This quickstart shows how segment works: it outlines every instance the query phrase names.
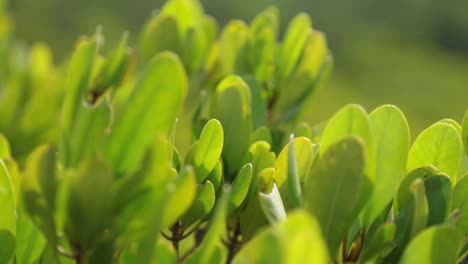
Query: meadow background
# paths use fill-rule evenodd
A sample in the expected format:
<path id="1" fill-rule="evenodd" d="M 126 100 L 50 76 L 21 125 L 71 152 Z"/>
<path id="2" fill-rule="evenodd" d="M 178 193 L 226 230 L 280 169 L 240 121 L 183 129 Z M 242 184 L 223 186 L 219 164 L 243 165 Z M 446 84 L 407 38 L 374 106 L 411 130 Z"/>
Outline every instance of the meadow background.
<path id="1" fill-rule="evenodd" d="M 313 27 L 325 32 L 335 59 L 335 67 L 330 81 L 316 93 L 310 101 L 308 110 L 301 118 L 314 124 L 326 120 L 345 103 L 361 103 L 369 112 L 378 105 L 389 103 L 398 105 L 406 114 L 412 130 L 412 137 L 429 125 L 445 117 L 449 117 L 460 121 L 464 112 L 468 107 L 468 1 L 464 0 L 317 0 L 201 0 L 207 13 L 217 18 L 223 24 L 232 19 L 239 18 L 249 21 L 259 12 L 268 6 L 275 5 L 280 9 L 282 30 L 296 13 L 303 11 L 312 15 Z M 63 62 L 72 49 L 78 36 L 95 32 L 97 26 L 102 24 L 108 45 L 103 48 L 111 48 L 125 30 L 131 31 L 132 47 L 136 42 L 141 26 L 162 4 L 164 0 L 142 0 L 136 1 L 114 0 L 10 0 L 7 6 L 15 22 L 15 37 L 27 43 L 45 42 L 53 49 L 56 63 Z"/>

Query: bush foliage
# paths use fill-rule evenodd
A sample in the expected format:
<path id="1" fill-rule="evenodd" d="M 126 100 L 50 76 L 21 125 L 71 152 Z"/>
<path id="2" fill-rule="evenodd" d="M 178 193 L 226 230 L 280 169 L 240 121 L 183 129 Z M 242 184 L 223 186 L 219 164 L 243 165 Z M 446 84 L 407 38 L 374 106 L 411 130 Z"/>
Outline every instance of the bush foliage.
<path id="1" fill-rule="evenodd" d="M 307 106 L 304 102 L 325 82 L 332 67 L 332 59 L 324 34 L 314 29 L 307 13 L 297 14 L 281 37 L 278 31 L 279 11 L 272 6 L 256 16 L 249 24 L 237 19 L 221 28 L 213 18 L 205 14 L 199 2 L 194 0 L 170 0 L 142 28 L 137 48 L 128 47 L 126 32 L 110 53 L 100 52 L 105 40 L 100 32 L 79 39 L 69 61 L 61 65 L 54 65 L 50 49 L 42 43 L 29 48 L 17 44 L 13 38 L 7 14 L 0 9 L 0 128 L 4 136 L 0 137 L 0 263 L 350 263 L 458 263 L 468 254 L 468 112 L 462 122 L 444 119 L 427 128 L 411 143 L 408 123 L 403 113 L 395 106 L 384 105 L 368 113 L 360 105 L 346 105 L 325 123 L 313 126 L 299 121 L 298 117 Z"/>

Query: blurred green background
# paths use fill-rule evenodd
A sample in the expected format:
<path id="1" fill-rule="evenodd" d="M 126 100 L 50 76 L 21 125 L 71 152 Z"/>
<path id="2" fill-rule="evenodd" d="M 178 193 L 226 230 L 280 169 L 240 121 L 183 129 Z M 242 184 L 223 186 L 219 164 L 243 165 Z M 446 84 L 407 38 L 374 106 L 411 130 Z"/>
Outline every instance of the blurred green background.
<path id="1" fill-rule="evenodd" d="M 270 5 L 276 5 L 281 13 L 282 29 L 294 15 L 303 10 L 312 16 L 314 27 L 326 33 L 335 58 L 335 67 L 331 80 L 314 95 L 309 108 L 302 118 L 313 123 L 322 121 L 346 103 L 361 103 L 370 111 L 378 105 L 389 103 L 398 105 L 406 114 L 414 135 L 432 123 L 446 117 L 460 121 L 464 112 L 468 107 L 468 0 L 353 0 L 254 0 L 246 1 L 202 0 L 205 10 L 224 24 L 231 19 L 240 18 L 250 21 L 254 15 Z M 82 0 L 78 1 L 56 0 L 10 0 L 9 7 L 15 21 L 16 37 L 29 43 L 40 41 L 47 43 L 53 48 L 56 62 L 62 61 L 72 48 L 77 37 L 83 34 L 92 34 L 98 25 L 102 25 L 109 48 L 119 38 L 124 30 L 130 30 L 134 43 L 145 20 L 165 1 L 159 0 L 126 1 L 122 0 Z"/>

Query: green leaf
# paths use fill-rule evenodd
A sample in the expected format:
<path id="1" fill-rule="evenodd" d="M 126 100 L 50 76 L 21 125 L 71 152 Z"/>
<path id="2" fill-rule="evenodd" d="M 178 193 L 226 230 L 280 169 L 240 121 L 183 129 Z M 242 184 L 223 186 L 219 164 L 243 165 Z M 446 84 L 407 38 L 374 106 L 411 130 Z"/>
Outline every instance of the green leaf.
<path id="1" fill-rule="evenodd" d="M 329 62 L 327 45 L 325 37 L 323 33 L 309 29 L 310 30 L 306 33 L 307 37 L 302 58 L 297 64 L 297 69 L 293 72 L 289 80 L 282 85 L 278 100 L 275 105 L 274 112 L 275 118 L 273 119 L 282 121 L 295 120 L 297 114 L 301 111 L 304 104 L 319 84 L 322 78 L 326 77 L 326 73 Z"/>
<path id="2" fill-rule="evenodd" d="M 468 194 L 467 196 L 468 190 L 468 174 L 466 174 L 456 185 L 453 191 L 453 199 L 452 210 L 459 209 L 459 215 L 457 224 L 457 228 L 466 236 L 468 233 Z"/>
<path id="3" fill-rule="evenodd" d="M 193 159 L 193 163 L 195 174 L 197 178 L 197 182 L 202 182 L 215 167 L 217 165 L 222 152 L 223 146 L 224 137 L 223 128 L 218 120 L 212 119 L 206 123 L 202 131 L 196 147 Z"/>
<path id="4" fill-rule="evenodd" d="M 448 226 L 436 226 L 429 228 L 422 232 L 414 239 L 411 242 L 406 249 L 401 259 L 400 263 L 404 264 L 408 263 L 409 264 L 418 263 L 425 264 L 448 263 L 456 263 L 457 261 L 458 245 L 460 238 L 455 229 Z"/>
<path id="5" fill-rule="evenodd" d="M 279 51 L 278 63 L 279 67 L 278 71 L 280 83 L 286 80 L 292 73 L 297 64 L 302 53 L 308 37 L 308 33 L 312 25 L 310 18 L 306 13 L 301 13 L 296 15 L 293 19 L 289 24 L 286 31 L 284 39 Z"/>
<path id="6" fill-rule="evenodd" d="M 465 152 L 467 156 L 468 154 L 468 110 L 467 110 L 464 116 L 463 122 L 462 125 L 462 137 L 465 149 Z"/>
<path id="7" fill-rule="evenodd" d="M 2 245 L 0 248 L 0 263 L 10 263 L 10 260 L 14 253 L 15 249 L 15 238 L 13 234 L 9 231 L 4 229 L 0 229 L 0 245 Z"/>
<path id="8" fill-rule="evenodd" d="M 185 63 L 188 67 L 188 72 L 196 72 L 199 68 L 204 59 L 206 54 L 208 50 L 208 45 L 205 32 L 204 33 L 204 29 L 201 25 L 197 25 L 189 28 L 183 42 L 183 59 Z"/>
<path id="9" fill-rule="evenodd" d="M 78 110 L 86 95 L 90 81 L 91 73 L 94 63 L 97 51 L 97 47 L 98 45 L 97 40 L 100 36 L 97 36 L 90 39 L 81 38 L 79 41 L 72 56 L 68 71 L 66 86 L 66 91 L 64 100 L 62 122 L 62 129 L 65 139 L 71 134 L 76 118 Z"/>
<path id="10" fill-rule="evenodd" d="M 221 253 L 218 252 L 221 245 L 222 247 L 220 239 L 222 234 L 224 234 L 226 217 L 227 217 L 228 203 L 230 196 L 230 191 L 226 191 L 220 198 L 215 208 L 215 210 L 208 227 L 208 230 L 205 236 L 197 250 L 189 257 L 185 263 L 211 263 L 210 260 L 214 260 L 212 259 Z"/>
<path id="11" fill-rule="evenodd" d="M 268 221 L 272 224 L 282 221 L 286 219 L 286 212 L 278 188 L 274 182 L 271 190 L 266 190 L 269 192 L 264 192 L 260 191 L 258 195 L 259 195 L 259 203 L 265 216 Z"/>
<path id="12" fill-rule="evenodd" d="M 12 179 L 7 167 L 3 159 L 0 159 L 0 203 L 2 210 L 2 216 L 0 219 L 0 230 L 4 230 L 9 232 L 13 235 L 15 234 L 16 226 L 15 219 L 16 211 L 15 202 L 14 187 Z"/>
<path id="13" fill-rule="evenodd" d="M 251 142 L 252 144 L 259 141 L 263 141 L 271 145 L 272 141 L 272 137 L 270 131 L 267 127 L 263 126 L 262 126 L 253 131 L 252 135 L 251 136 Z"/>
<path id="14" fill-rule="evenodd" d="M 276 173 L 274 177 L 276 183 L 280 191 L 286 210 L 294 208 L 294 199 L 301 199 L 298 197 L 293 197 L 294 194 L 290 192 L 289 183 L 291 170 L 289 167 L 291 157 L 289 155 L 290 143 L 283 148 L 275 162 Z M 312 144 L 307 137 L 294 138 L 294 154 L 296 161 L 297 168 L 296 173 L 297 180 L 302 186 L 305 182 L 313 161 L 313 149 Z"/>
<path id="15" fill-rule="evenodd" d="M 203 20 L 204 11 L 202 6 L 198 0 L 171 0 L 166 2 L 161 11 L 161 14 L 166 15 L 172 16 L 176 18 L 178 26 L 180 27 L 180 34 L 185 35 L 189 28 L 199 23 Z"/>
<path id="16" fill-rule="evenodd" d="M 398 188 L 400 182 L 405 175 L 406 169 L 406 163 L 408 154 L 410 137 L 408 124 L 403 114 L 397 107 L 390 105 L 385 105 L 376 109 L 369 115 L 369 119 L 376 148 L 376 175 L 373 192 L 363 212 L 363 223 L 365 227 L 369 227 L 374 220 L 392 199 Z"/>
<path id="17" fill-rule="evenodd" d="M 90 90 L 91 95 L 90 102 L 95 102 L 98 96 L 102 95 L 108 88 L 114 87 L 120 84 L 120 82 L 124 79 L 128 65 L 130 54 L 129 49 L 127 45 L 129 34 L 128 32 L 125 32 L 122 37 L 117 47 L 116 47 L 105 61 L 96 77 L 95 77 L 93 81 L 93 85 Z"/>
<path id="18" fill-rule="evenodd" d="M 249 34 L 247 25 L 243 21 L 239 20 L 233 20 L 228 23 L 224 28 L 221 34 L 219 41 L 219 58 L 221 66 L 222 72 L 225 74 L 245 72 L 246 64 L 246 56 L 245 51 L 247 44 Z"/>
<path id="19" fill-rule="evenodd" d="M 395 236 L 396 229 L 396 225 L 393 223 L 385 223 L 379 227 L 371 237 L 368 236 L 364 242 L 363 248 L 361 253 L 359 257 L 359 263 L 366 263 L 373 260 L 373 259 L 378 258 L 385 248 L 393 245 L 393 240 Z"/>
<path id="20" fill-rule="evenodd" d="M 25 172 L 21 187 L 22 187 L 24 205 L 32 220 L 38 227 L 47 239 L 50 245 L 55 246 L 57 242 L 56 233 L 56 225 L 53 217 L 56 201 L 57 187 L 56 158 L 56 149 L 49 146 L 40 146 L 33 151 L 27 159 Z"/>
<path id="21" fill-rule="evenodd" d="M 429 209 L 429 213 L 427 221 L 427 226 L 443 223 L 447 218 L 450 212 L 451 207 L 452 203 L 452 187 L 450 178 L 446 175 L 436 175 L 427 178 L 424 181 L 425 188 L 427 196 L 427 200 Z"/>
<path id="22" fill-rule="evenodd" d="M 322 138 L 320 144 L 320 153 L 322 156 L 332 144 L 346 136 L 356 136 L 361 138 L 365 142 L 366 158 L 367 156 L 365 173 L 369 179 L 373 182 L 375 178 L 375 154 L 374 143 L 369 119 L 365 110 L 361 106 L 351 104 L 345 106 L 334 115 L 328 122 L 322 134 Z"/>
<path id="23" fill-rule="evenodd" d="M 288 174 L 287 181 L 289 193 L 292 199 L 293 208 L 298 208 L 302 207 L 303 201 L 302 193 L 300 183 L 298 172 L 298 166 L 295 152 L 294 135 L 291 135 L 289 143 L 288 158 Z"/>
<path id="24" fill-rule="evenodd" d="M 236 209 L 240 207 L 247 195 L 251 181 L 252 177 L 252 171 L 253 169 L 252 164 L 248 163 L 242 167 L 238 174 L 235 178 L 231 186 L 230 200 L 229 201 L 228 212 L 232 212 Z"/>
<path id="25" fill-rule="evenodd" d="M 138 165 L 148 147 L 159 133 L 167 133 L 172 125 L 183 104 L 187 90 L 187 79 L 182 65 L 177 56 L 169 52 L 164 52 L 157 55 L 151 59 L 124 108 L 124 112 L 117 116 L 107 142 L 107 146 L 105 152 L 107 159 L 113 167 L 119 173 L 134 170 Z"/>
<path id="26" fill-rule="evenodd" d="M 251 134 L 252 128 L 250 106 L 251 101 L 249 88 L 245 82 L 239 77 L 234 75 L 230 75 L 223 79 L 218 85 L 216 89 L 211 107 L 211 115 L 220 121 L 223 126 L 224 134 L 224 145 L 222 153 L 225 169 L 229 174 L 225 176 L 230 182 L 234 176 L 234 172 L 243 165 L 242 163 L 244 156 L 247 152 L 249 147 L 249 141 L 244 139 L 249 139 Z"/>
<path id="27" fill-rule="evenodd" d="M 454 186 L 456 182 L 456 178 L 462 155 L 462 143 L 459 135 L 457 131 L 453 126 L 442 123 L 436 123 L 425 130 L 417 137 L 409 152 L 407 168 L 409 170 L 428 165 L 433 165 L 441 171 L 449 175 L 452 180 L 452 185 Z"/>
<path id="28" fill-rule="evenodd" d="M 244 263 L 299 263 L 304 262 L 317 264 L 330 262 L 330 258 L 327 251 L 325 239 L 323 238 L 318 221 L 305 212 L 300 210 L 293 213 L 284 221 L 270 227 L 262 231 L 253 239 L 243 246 L 239 252 L 234 258 L 233 263 L 237 264 Z"/>
<path id="29" fill-rule="evenodd" d="M 185 211 L 189 209 L 192 204 L 193 200 L 195 196 L 195 187 L 196 181 L 193 169 L 190 167 L 184 167 L 174 180 L 169 186 L 171 193 L 167 194 L 168 196 L 166 203 L 166 208 L 163 217 L 162 226 L 167 227 L 173 224 Z"/>
<path id="30" fill-rule="evenodd" d="M 111 215 L 111 200 L 112 198 L 111 187 L 113 176 L 109 168 L 95 157 L 88 157 L 82 161 L 76 171 L 70 172 L 69 176 L 69 191 L 67 199 L 67 218 L 65 226 L 65 232 L 70 240 L 78 245 L 84 250 L 88 250 L 93 248 L 106 228 Z"/>
<path id="31" fill-rule="evenodd" d="M 443 119 L 437 122 L 437 123 L 441 123 L 453 126 L 461 136 L 462 134 L 462 128 L 460 124 L 456 121 L 452 119 L 446 118 L 447 119 Z"/>
<path id="32" fill-rule="evenodd" d="M 312 168 L 305 187 L 305 208 L 315 216 L 320 224 L 331 255 L 335 256 L 338 251 L 341 241 L 346 235 L 347 230 L 358 215 L 371 191 L 371 184 L 368 179 L 364 174 L 365 162 L 365 154 L 364 143 L 359 139 L 355 137 L 347 137 L 328 147 L 328 150 L 322 155 L 318 164 Z"/>
<path id="33" fill-rule="evenodd" d="M 167 51 L 171 51 L 177 54 L 181 54 L 182 47 L 182 43 L 179 31 L 180 30 L 174 17 L 166 15 L 159 15 L 154 17 L 145 24 L 141 33 L 139 43 L 139 50 L 142 57 L 144 61 L 148 61 L 156 54 L 160 52 Z"/>
<path id="34" fill-rule="evenodd" d="M 202 184 L 198 184 L 196 188 L 196 192 L 194 200 L 191 206 L 184 214 L 181 218 L 181 223 L 184 228 L 187 228 L 193 224 L 199 222 L 203 221 L 206 216 L 210 213 L 214 206 L 216 197 L 215 194 L 215 189 L 213 185 L 210 181 L 206 181 L 206 182 Z"/>
<path id="35" fill-rule="evenodd" d="M 224 179 L 223 178 L 223 168 L 221 160 L 219 160 L 216 165 L 214 169 L 211 171 L 206 180 L 211 182 L 213 185 L 215 192 L 218 192 Z"/>
<path id="36" fill-rule="evenodd" d="M 427 226 L 428 212 L 429 211 L 427 199 L 424 183 L 422 179 L 419 178 L 414 180 L 410 187 L 410 189 L 414 203 L 414 211 L 411 231 L 411 235 L 414 236 L 424 229 Z"/>
<path id="37" fill-rule="evenodd" d="M 267 105 L 268 104 L 264 89 L 262 85 L 258 80 L 251 76 L 247 75 L 242 77 L 247 84 L 250 89 L 251 93 L 251 100 L 252 98 L 251 106 L 252 120 L 253 128 L 256 129 L 265 125 L 267 118 L 268 114 Z"/>
<path id="38" fill-rule="evenodd" d="M 5 158 L 9 158 L 11 155 L 10 146 L 8 141 L 4 135 L 0 133 L 0 158 L 5 159 Z"/>
<path id="39" fill-rule="evenodd" d="M 35 226 L 31 219 L 24 213 L 20 213 L 19 216 L 17 230 L 16 262 L 16 263 L 21 264 L 25 264 L 34 263 L 39 260 L 45 247 L 46 243 L 45 237 L 41 234 L 39 229 Z"/>
<path id="40" fill-rule="evenodd" d="M 164 241 L 159 240 L 156 247 L 156 254 L 154 258 L 154 259 L 156 263 L 175 264 L 177 263 L 177 257 L 174 248 L 168 243 L 164 243 Z"/>

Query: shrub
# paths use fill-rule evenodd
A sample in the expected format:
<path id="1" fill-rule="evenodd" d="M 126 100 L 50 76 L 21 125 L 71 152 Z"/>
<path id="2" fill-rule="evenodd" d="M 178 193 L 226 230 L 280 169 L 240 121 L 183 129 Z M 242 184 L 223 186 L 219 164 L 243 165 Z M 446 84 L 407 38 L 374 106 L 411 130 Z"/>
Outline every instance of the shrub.
<path id="1" fill-rule="evenodd" d="M 297 121 L 312 92 L 322 85 L 330 71 L 332 60 L 323 34 L 312 28 L 309 15 L 299 14 L 290 23 L 282 39 L 278 42 L 278 10 L 272 7 L 257 15 L 250 24 L 237 20 L 230 22 L 218 33 L 218 25 L 195 0 L 171 0 L 142 27 L 137 51 L 128 47 L 126 32 L 111 53 L 102 54 L 103 36 L 99 33 L 79 40 L 69 62 L 62 66 L 54 66 L 46 46 L 37 45 L 28 50 L 17 46 L 6 30 L 0 32 L 0 53 L 5 55 L 0 72 L 2 76 L 0 106 L 2 115 L 0 127 L 6 136 L 0 138 L 0 263 L 285 263 L 371 262 L 376 263 L 455 263 L 467 256 L 468 210 L 468 112 L 462 125 L 451 119 L 441 120 L 423 131 L 410 146 L 410 131 L 404 114 L 395 106 L 384 105 L 368 113 L 359 105 L 346 105 L 323 125 L 312 126 Z"/>

